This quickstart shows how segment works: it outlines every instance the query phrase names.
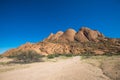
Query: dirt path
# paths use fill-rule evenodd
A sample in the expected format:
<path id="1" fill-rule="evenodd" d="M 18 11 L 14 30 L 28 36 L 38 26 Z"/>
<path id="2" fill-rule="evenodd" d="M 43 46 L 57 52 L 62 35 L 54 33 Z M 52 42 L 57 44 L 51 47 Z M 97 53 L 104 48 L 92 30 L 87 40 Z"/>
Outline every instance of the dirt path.
<path id="1" fill-rule="evenodd" d="M 0 73 L 0 80 L 109 80 L 109 78 L 103 75 L 102 70 L 98 68 L 86 63 L 84 63 L 81 61 L 79 56 L 71 58 L 70 59 L 62 60 L 55 62 L 49 62 L 37 63 L 31 64 L 29 68 L 15 70 L 2 73 Z"/>

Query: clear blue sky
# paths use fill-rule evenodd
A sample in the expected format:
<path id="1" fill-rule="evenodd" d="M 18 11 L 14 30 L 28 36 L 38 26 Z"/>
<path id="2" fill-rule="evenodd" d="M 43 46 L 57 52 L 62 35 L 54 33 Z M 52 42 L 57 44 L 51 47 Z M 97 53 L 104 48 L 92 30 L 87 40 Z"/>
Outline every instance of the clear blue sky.
<path id="1" fill-rule="evenodd" d="M 77 30 L 82 26 L 86 26 L 92 29 L 94 29 L 98 30 L 104 34 L 105 36 L 115 38 L 120 38 L 120 0 L 0 0 L 0 53 L 1 53 L 8 49 L 17 47 L 27 42 L 38 42 L 42 40 L 48 36 L 51 32 L 55 33 L 60 30 L 64 31 L 69 28 L 73 28 L 76 30 Z"/>

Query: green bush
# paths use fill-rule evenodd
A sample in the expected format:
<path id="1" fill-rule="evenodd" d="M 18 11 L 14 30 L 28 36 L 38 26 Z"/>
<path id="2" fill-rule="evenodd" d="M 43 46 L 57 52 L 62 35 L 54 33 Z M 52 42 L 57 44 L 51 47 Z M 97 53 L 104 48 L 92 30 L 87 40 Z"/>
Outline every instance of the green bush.
<path id="1" fill-rule="evenodd" d="M 0 53 L 0 58 L 4 58 L 3 57 Z"/>
<path id="2" fill-rule="evenodd" d="M 15 55 L 16 56 L 11 56 L 15 58 L 14 62 L 21 63 L 26 63 L 37 62 L 41 61 L 40 58 L 43 57 L 39 54 L 38 54 L 34 51 L 30 51 L 32 50 L 28 51 L 22 51 Z"/>
<path id="3" fill-rule="evenodd" d="M 58 57 L 62 54 L 57 53 L 53 55 L 56 57 Z"/>
<path id="4" fill-rule="evenodd" d="M 74 55 L 71 53 L 67 54 L 64 54 L 64 56 L 68 57 L 72 57 Z"/>
<path id="5" fill-rule="evenodd" d="M 65 54 L 61 54 L 58 53 L 54 54 L 50 54 L 46 56 L 50 59 L 61 56 L 70 57 L 74 56 L 75 55 L 71 53 Z"/>
<path id="6" fill-rule="evenodd" d="M 50 54 L 46 56 L 48 57 L 47 58 L 51 59 L 54 58 L 55 58 L 55 54 Z"/>
<path id="7" fill-rule="evenodd" d="M 86 59 L 91 57 L 92 56 L 96 56 L 96 54 L 92 52 L 88 51 L 84 52 L 79 55 L 82 56 L 82 59 Z"/>

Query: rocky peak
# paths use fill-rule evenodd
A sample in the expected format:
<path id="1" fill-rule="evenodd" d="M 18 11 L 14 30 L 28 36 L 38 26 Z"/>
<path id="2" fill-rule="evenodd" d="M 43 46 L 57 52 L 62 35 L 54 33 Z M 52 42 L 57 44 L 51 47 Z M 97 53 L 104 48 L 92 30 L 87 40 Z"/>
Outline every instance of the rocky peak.
<path id="1" fill-rule="evenodd" d="M 100 40 L 98 39 L 99 37 L 104 38 L 103 34 L 102 34 L 99 32 L 95 30 L 91 30 L 91 29 L 86 27 L 82 27 L 78 32 L 76 35 L 76 40 L 80 41 L 80 42 L 93 41 L 98 42 Z"/>
<path id="2" fill-rule="evenodd" d="M 99 42 L 99 38 L 104 38 L 104 35 L 99 32 L 95 30 L 91 30 L 91 29 L 86 27 L 82 27 L 77 33 L 74 29 L 69 29 L 64 32 L 60 31 L 55 34 L 51 34 L 45 41 L 49 41 L 62 42 L 72 42 L 76 41 L 81 42 L 85 42 L 92 41 Z"/>
<path id="3" fill-rule="evenodd" d="M 61 31 L 59 31 L 55 34 L 51 33 L 48 38 L 47 38 L 43 41 L 51 41 L 49 42 L 53 41 L 52 42 L 59 40 L 57 39 L 64 33 Z"/>

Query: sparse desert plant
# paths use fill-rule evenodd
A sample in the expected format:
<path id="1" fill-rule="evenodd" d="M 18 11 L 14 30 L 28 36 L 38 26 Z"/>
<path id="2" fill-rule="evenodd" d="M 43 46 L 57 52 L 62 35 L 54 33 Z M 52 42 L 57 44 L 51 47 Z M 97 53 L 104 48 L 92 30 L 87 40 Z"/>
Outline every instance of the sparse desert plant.
<path id="1" fill-rule="evenodd" d="M 0 58 L 3 58 L 2 54 L 1 56 L 0 54 Z"/>
<path id="2" fill-rule="evenodd" d="M 114 54 L 110 52 L 106 52 L 102 55 L 109 56 L 115 55 Z"/>
<path id="3" fill-rule="evenodd" d="M 91 57 L 92 56 L 96 56 L 96 54 L 90 51 L 87 51 L 80 54 L 81 57 L 82 55 L 82 59 L 86 59 Z"/>
<path id="4" fill-rule="evenodd" d="M 21 63 L 26 63 L 37 62 L 42 61 L 40 59 L 42 56 L 34 51 L 30 50 L 28 51 L 22 51 L 18 53 L 20 54 L 16 54 L 14 57 L 14 59 L 15 57 L 14 62 Z"/>
<path id="5" fill-rule="evenodd" d="M 57 53 L 53 55 L 55 55 L 55 57 L 58 57 L 62 54 Z"/>
<path id="6" fill-rule="evenodd" d="M 48 57 L 46 58 L 50 59 L 55 58 L 55 54 L 50 54 L 46 56 Z"/>
<path id="7" fill-rule="evenodd" d="M 106 52 L 102 55 L 109 56 L 120 55 L 120 52 Z"/>
<path id="8" fill-rule="evenodd" d="M 102 69 L 104 75 L 108 76 L 110 79 L 115 80 L 120 80 L 120 72 L 119 74 L 120 70 L 120 65 L 119 60 L 120 62 L 120 55 L 113 55 L 112 53 L 112 56 L 102 55 L 92 56 L 89 58 L 88 58 L 85 60 L 84 61 L 94 66 L 96 66 Z"/>
<path id="9" fill-rule="evenodd" d="M 64 54 L 64 56 L 68 57 L 72 57 L 74 55 L 71 53 L 67 54 Z"/>
<path id="10" fill-rule="evenodd" d="M 120 52 L 118 52 L 114 55 L 120 55 Z"/>
<path id="11" fill-rule="evenodd" d="M 71 53 L 65 54 L 61 54 L 58 53 L 54 54 L 50 54 L 46 56 L 50 59 L 61 56 L 70 57 L 74 56 L 75 55 Z"/>

